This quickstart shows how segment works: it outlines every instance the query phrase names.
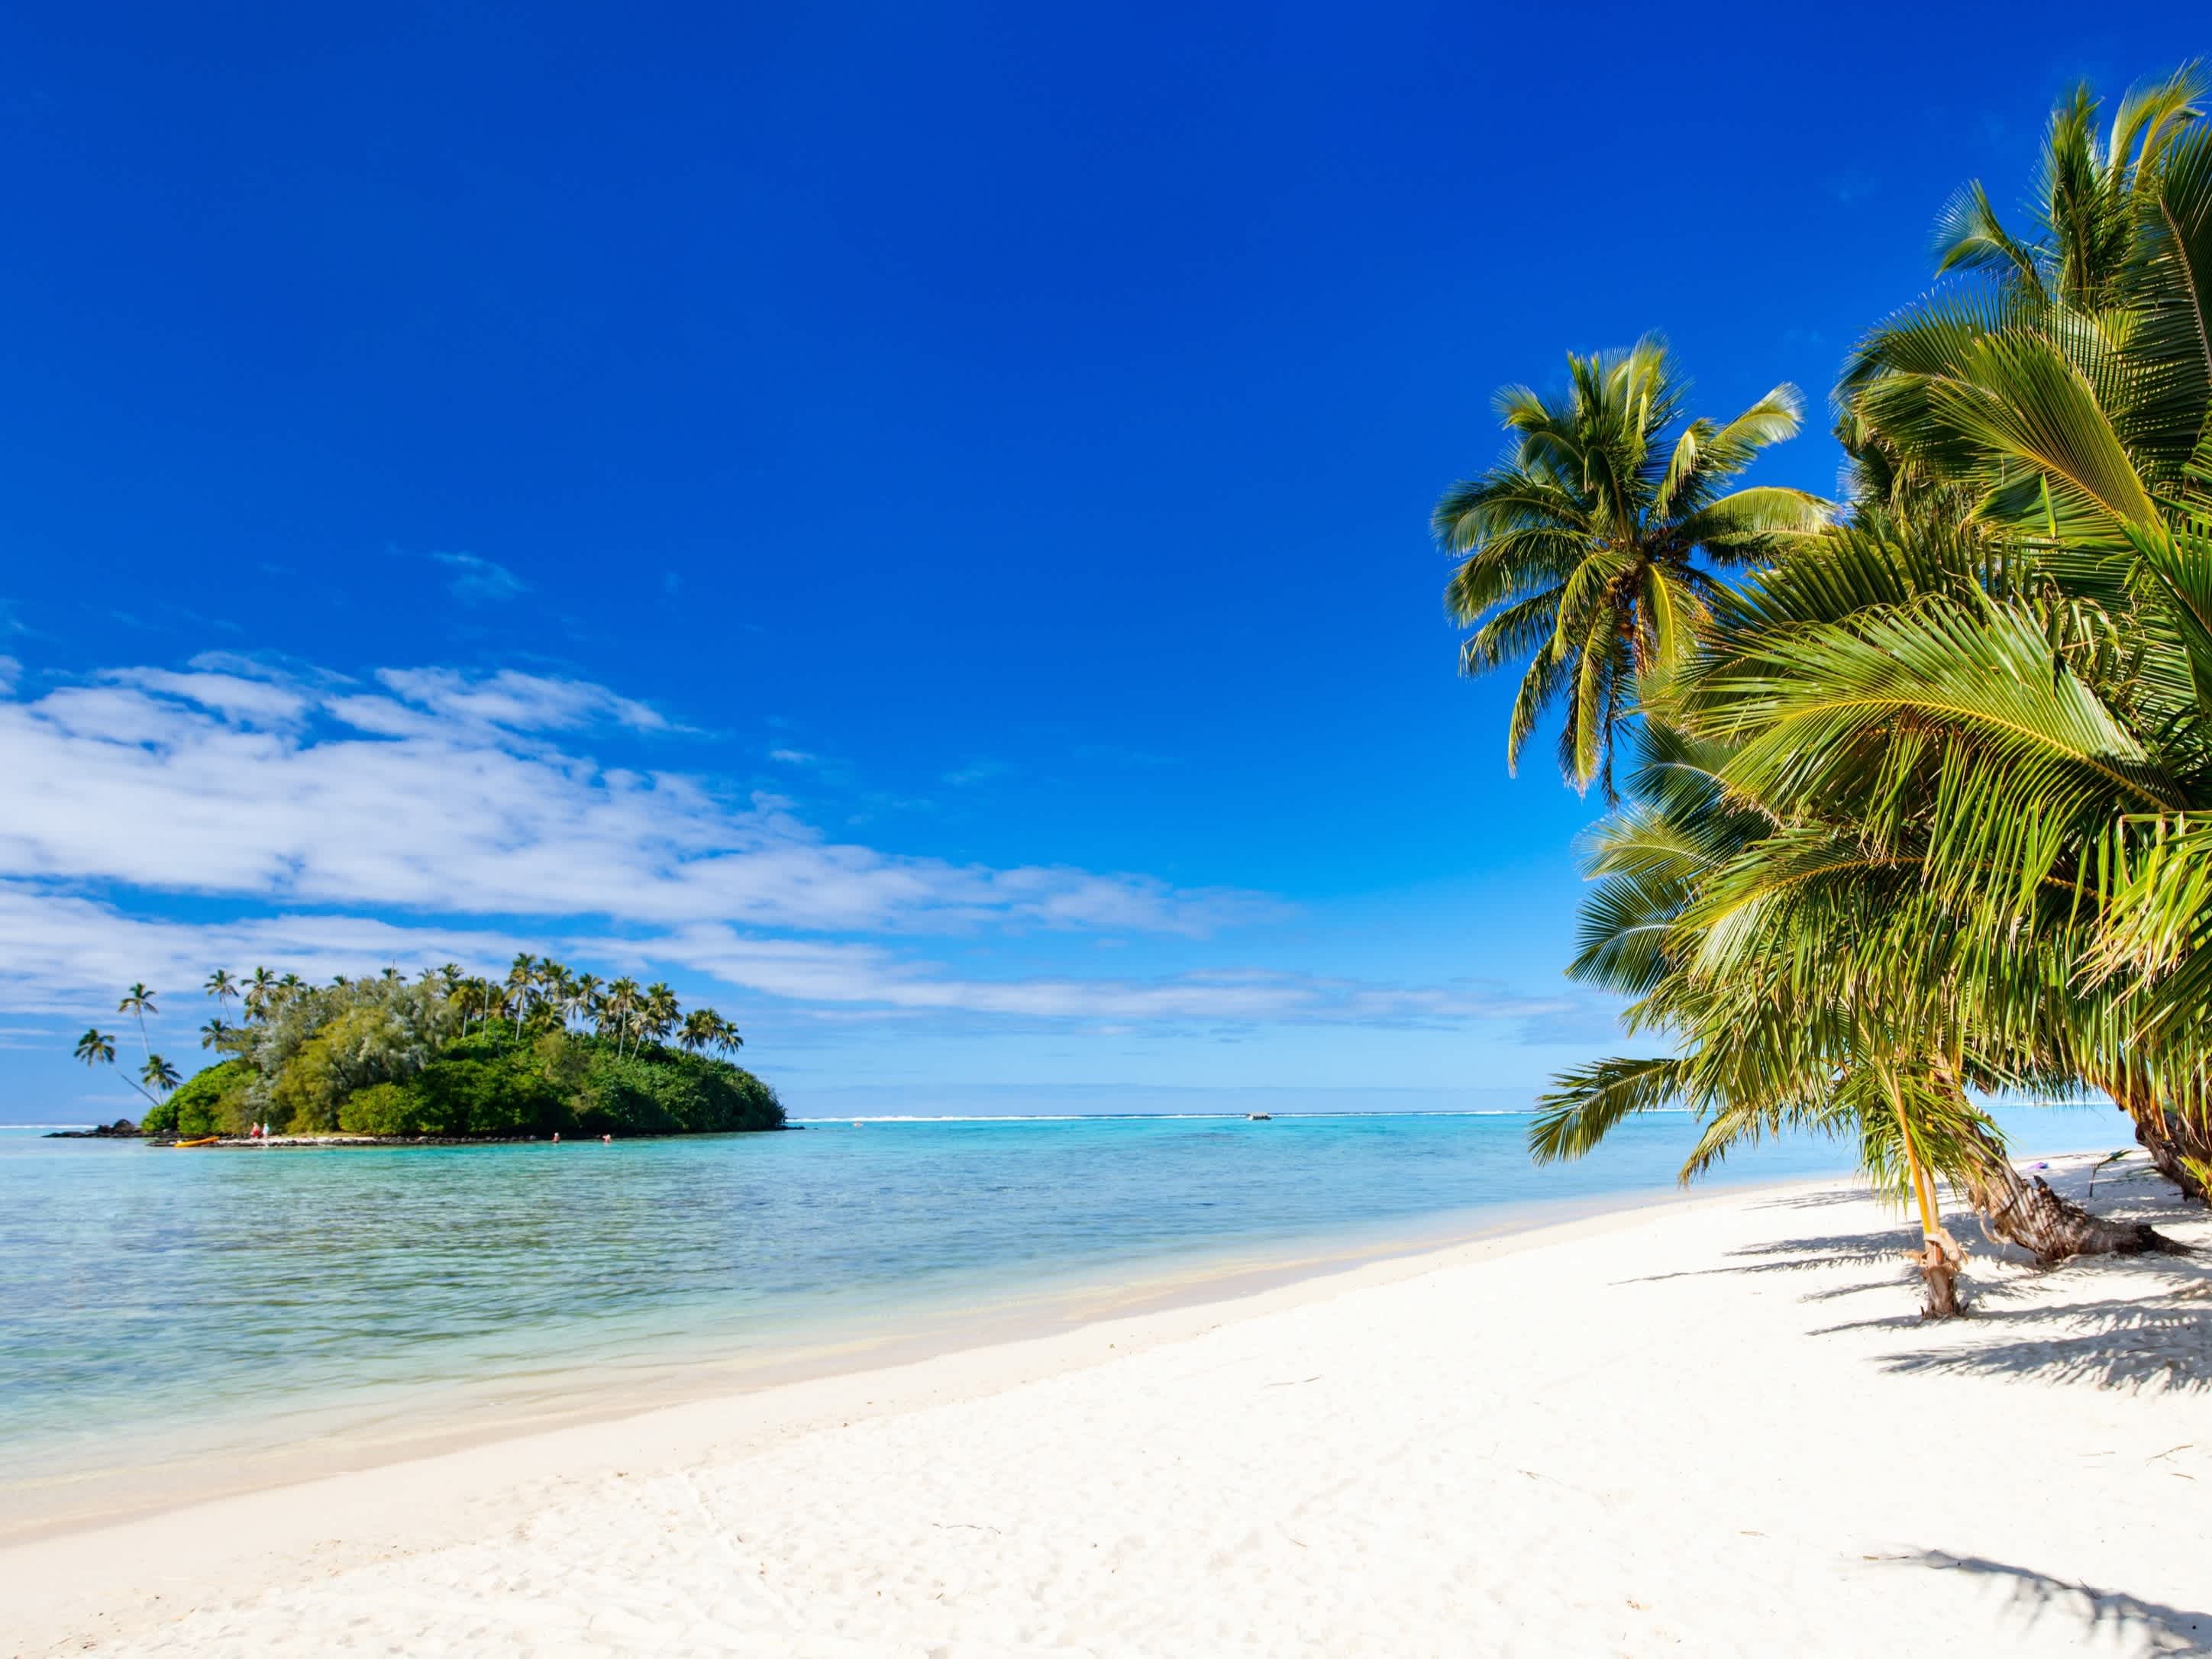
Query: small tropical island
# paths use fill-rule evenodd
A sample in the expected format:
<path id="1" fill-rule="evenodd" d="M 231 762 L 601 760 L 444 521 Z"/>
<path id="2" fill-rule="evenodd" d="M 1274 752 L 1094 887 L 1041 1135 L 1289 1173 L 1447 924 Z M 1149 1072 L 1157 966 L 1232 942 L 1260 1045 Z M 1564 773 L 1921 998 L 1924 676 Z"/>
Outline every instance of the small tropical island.
<path id="1" fill-rule="evenodd" d="M 433 1140 L 727 1133 L 784 1128 L 786 1114 L 772 1087 L 729 1060 L 744 1041 L 732 1024 L 708 1007 L 684 1011 L 669 986 L 574 974 L 558 961 L 522 953 L 501 982 L 466 975 L 452 963 L 409 978 L 393 966 L 370 978 L 338 977 L 323 986 L 259 967 L 242 980 L 218 969 L 202 987 L 219 1011 L 201 1029 L 201 1045 L 219 1058 L 188 1078 L 151 1047 L 145 1019 L 157 1012 L 157 992 L 135 983 L 117 1006 L 137 1023 L 144 1061 L 127 1080 L 148 1103 L 136 1133 L 178 1140 L 289 1137 Z M 94 1027 L 77 1040 L 76 1057 L 92 1067 L 116 1064 L 116 1036 Z M 224 1016 L 237 1003 L 239 1024 Z"/>

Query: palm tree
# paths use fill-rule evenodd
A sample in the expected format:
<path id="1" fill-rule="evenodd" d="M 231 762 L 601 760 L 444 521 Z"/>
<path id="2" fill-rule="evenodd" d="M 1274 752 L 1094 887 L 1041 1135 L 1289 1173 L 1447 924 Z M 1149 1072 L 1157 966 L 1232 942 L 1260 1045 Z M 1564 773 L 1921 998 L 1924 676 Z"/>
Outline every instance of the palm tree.
<path id="1" fill-rule="evenodd" d="M 2023 298 L 2094 307 L 2114 299 L 2135 251 L 2136 237 L 2168 152 L 2198 116 L 2207 85 L 2199 67 L 2192 63 L 2161 82 L 2131 89 L 2123 97 L 2106 138 L 2098 135 L 2099 103 L 2087 83 L 2078 85 L 2054 111 L 2046 129 L 2034 208 L 2036 234 L 2024 240 L 2006 231 L 1979 179 L 1965 185 L 1948 204 L 1939 222 L 1937 273 L 1972 270 L 1989 273 Z"/>
<path id="2" fill-rule="evenodd" d="M 151 1053 L 145 1026 L 146 1014 L 159 1012 L 155 1005 L 155 993 L 150 990 L 141 981 L 131 986 L 118 1005 L 118 1012 L 133 1014 L 140 1026 L 143 1044 L 149 1056 Z"/>
<path id="3" fill-rule="evenodd" d="M 538 960 L 528 952 L 518 954 L 511 966 L 506 983 L 507 990 L 507 1005 L 514 1012 L 515 1035 L 519 1037 L 535 982 Z"/>
<path id="4" fill-rule="evenodd" d="M 234 1035 L 234 1030 L 219 1018 L 215 1018 L 201 1027 L 202 1048 L 221 1048 L 227 1039 Z"/>
<path id="5" fill-rule="evenodd" d="M 181 1080 L 180 1074 L 176 1068 L 161 1056 L 149 1054 L 139 1076 L 148 1090 L 167 1093 L 174 1089 Z"/>
<path id="6" fill-rule="evenodd" d="M 2212 1194 L 2212 1090 L 2203 1063 L 2212 963 L 2189 963 L 2212 939 L 2212 846 L 2190 824 L 2212 801 L 2212 493 L 2199 459 L 2212 440 L 2212 133 L 2194 115 L 2203 85 L 2193 69 L 2124 100 L 2108 142 L 2096 141 L 2094 101 L 2079 92 L 2052 118 L 2036 240 L 2004 237 L 1976 185 L 1954 212 L 1946 264 L 1981 276 L 1902 313 L 1869 334 L 1844 379 L 1844 433 L 1893 498 L 1950 490 L 2006 556 L 1996 581 L 1936 612 L 1888 614 L 1856 641 L 1828 634 L 1800 641 L 1787 673 L 1802 689 L 1823 678 L 1831 694 L 1792 695 L 1799 726 L 1822 735 L 1786 757 L 1811 787 L 1850 787 L 1852 777 L 1928 775 L 1923 757 L 1939 744 L 1948 758 L 1936 815 L 1915 828 L 1931 852 L 1930 878 L 1999 923 L 2047 941 L 2083 923 L 2088 940 L 2056 956 L 2076 1074 L 2122 1104 L 2160 1169 L 2195 1196 Z"/>
<path id="7" fill-rule="evenodd" d="M 1626 1114 L 1669 1105 L 1689 1105 L 1708 1126 L 1684 1178 L 1708 1166 L 1735 1142 L 1794 1125 L 1851 1137 L 1870 1176 L 1919 1210 L 1929 1311 L 1954 1312 L 1960 1253 L 1941 1221 L 1936 1177 L 1948 1177 L 1981 1215 L 1985 1230 L 2053 1262 L 2077 1255 L 2165 1249 L 2168 1243 L 2146 1227 L 2105 1222 L 2014 1170 L 1995 1128 L 1964 1091 L 2042 1079 L 2064 1068 L 2046 1018 L 2024 1030 L 2005 996 L 2024 975 L 1924 875 L 1926 860 L 1906 848 L 1870 858 L 1858 814 L 1823 823 L 1803 805 L 1784 814 L 1745 762 L 1746 748 L 1646 722 L 1629 806 L 1609 818 L 1594 837 L 1581 945 L 1570 975 L 1631 997 L 1628 1028 L 1665 1030 L 1680 1045 L 1675 1056 L 1602 1061 L 1558 1079 L 1530 1138 L 1539 1159 L 1582 1155 Z M 1838 582 L 1808 577 L 1806 590 L 1832 593 Z"/>
<path id="8" fill-rule="evenodd" d="M 602 983 L 596 975 L 586 972 L 569 981 L 565 993 L 562 1010 L 563 1020 L 589 1021 L 594 1015 L 602 991 Z"/>
<path id="9" fill-rule="evenodd" d="M 240 999 L 240 993 L 236 981 L 227 969 L 219 969 L 210 975 L 204 986 L 204 994 L 217 1000 L 219 1014 L 225 1002 Z"/>
<path id="10" fill-rule="evenodd" d="M 2132 535 L 2153 534 L 2170 510 L 2209 500 L 2197 455 L 2212 395 L 2212 289 L 2203 276 L 2212 256 L 2212 134 L 2194 115 L 2203 82 L 2193 69 L 2124 101 L 2109 146 L 2094 141 L 2094 105 L 2081 92 L 2055 116 L 2047 156 L 2044 234 L 2032 243 L 2016 242 L 1997 228 L 1978 185 L 1969 186 L 1946 222 L 1945 264 L 1966 275 L 1875 328 L 1857 347 L 1838 389 L 1844 442 L 1907 488 L 1943 483 L 1966 491 L 1977 518 L 2056 550 L 2124 553 Z M 2115 574 L 2072 556 L 2059 569 L 2090 581 Z"/>
<path id="11" fill-rule="evenodd" d="M 1547 708 L 1564 699 L 1567 708 L 1559 750 L 1562 772 L 1581 790 L 1599 781 L 1611 799 L 1613 731 L 1636 704 L 1639 681 L 1673 665 L 1687 647 L 1717 586 L 1708 567 L 1737 566 L 1824 522 L 1826 503 L 1801 490 L 1773 487 L 1723 489 L 1765 447 L 1797 432 L 1801 400 L 1794 386 L 1781 385 L 1725 424 L 1682 416 L 1686 386 L 1660 338 L 1650 335 L 1628 351 L 1569 356 L 1570 391 L 1563 400 L 1512 386 L 1497 394 L 1497 408 L 1515 446 L 1489 472 L 1447 490 L 1431 516 L 1437 540 L 1462 559 L 1447 587 L 1447 608 L 1459 623 L 1476 629 L 1462 647 L 1461 670 L 1472 675 L 1526 662 L 1506 740 L 1510 768 Z"/>
<path id="12" fill-rule="evenodd" d="M 75 1057 L 88 1066 L 115 1064 L 116 1053 L 113 1036 L 94 1028 L 88 1030 L 78 1040 L 74 1049 Z M 126 1075 L 125 1080 L 152 1104 L 158 1105 L 159 1102 L 139 1083 Z"/>
<path id="13" fill-rule="evenodd" d="M 556 1029 L 564 1026 L 572 994 L 572 975 L 567 966 L 548 957 L 540 960 L 535 976 L 539 1009 Z"/>
<path id="14" fill-rule="evenodd" d="M 657 1042 L 664 1041 L 676 1025 L 680 1012 L 678 1000 L 672 990 L 665 982 L 656 982 L 647 988 L 642 1010 L 642 1028 L 644 1035 Z"/>
<path id="15" fill-rule="evenodd" d="M 243 1012 L 248 1021 L 265 1017 L 278 983 L 267 968 L 258 966 L 246 981 L 243 1000 Z"/>
<path id="16" fill-rule="evenodd" d="M 695 1009 L 684 1017 L 677 1033 L 677 1042 L 687 1052 L 697 1054 L 714 1044 L 717 1039 L 717 1018 L 710 1009 Z"/>
<path id="17" fill-rule="evenodd" d="M 601 1034 L 612 1033 L 616 1039 L 618 1057 L 622 1053 L 624 1036 L 629 1030 L 631 1018 L 637 1010 L 641 989 L 633 979 L 624 975 L 610 983 L 602 1006 Z"/>

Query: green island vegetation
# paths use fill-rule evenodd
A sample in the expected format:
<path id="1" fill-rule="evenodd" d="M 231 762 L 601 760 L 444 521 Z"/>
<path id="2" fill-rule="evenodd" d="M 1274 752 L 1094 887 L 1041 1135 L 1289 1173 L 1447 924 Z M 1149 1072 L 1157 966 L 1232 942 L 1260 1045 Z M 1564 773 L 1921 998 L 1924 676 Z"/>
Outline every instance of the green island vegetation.
<path id="1" fill-rule="evenodd" d="M 390 967 L 376 976 L 316 986 L 260 967 L 244 981 L 217 969 L 203 988 L 219 1012 L 201 1028 L 202 1046 L 222 1056 L 187 1079 L 150 1047 L 144 1018 L 156 1011 L 156 993 L 137 983 L 118 1006 L 137 1022 L 145 1060 L 131 1084 L 149 1103 L 138 1132 L 184 1138 L 247 1135 L 258 1124 L 278 1134 L 496 1139 L 569 1134 L 652 1135 L 782 1128 L 785 1113 L 772 1088 L 725 1058 L 743 1044 L 736 1028 L 710 1008 L 684 1012 L 668 986 L 574 974 L 557 961 L 519 955 L 502 983 L 465 975 L 453 963 L 408 978 Z M 94 1028 L 77 1041 L 76 1056 L 91 1066 L 115 1063 L 115 1037 Z M 220 1011 L 238 1002 L 241 1023 L 228 1024 Z"/>
<path id="2" fill-rule="evenodd" d="M 2027 227 L 2015 234 L 1978 182 L 1960 190 L 1939 220 L 1930 290 L 1872 325 L 1848 355 L 1832 405 L 1847 465 L 1838 501 L 1735 483 L 1763 449 L 1798 430 L 1802 398 L 1785 384 L 1727 422 L 1692 416 L 1680 371 L 1662 341 L 1571 359 L 1563 397 L 1508 387 L 1497 403 L 1512 445 L 1495 467 L 1441 497 L 1432 526 L 1457 564 L 1446 593 L 1468 672 L 1518 670 L 1507 759 L 1557 710 L 1561 770 L 1611 809 L 1591 836 L 1574 978 L 1628 997 L 1624 1025 L 1651 1050 L 1567 1071 L 1543 1097 L 1530 1141 L 1540 1161 L 1581 1156 L 1632 1112 L 1686 1107 L 1703 1127 L 1685 1181 L 1757 1138 L 1806 1127 L 1855 1142 L 1867 1177 L 1918 1215 L 1926 1312 L 1956 1313 L 1964 1251 L 1942 1221 L 1943 1188 L 2039 1260 L 2168 1248 L 2149 1227 L 2106 1222 L 2015 1171 L 1984 1100 L 2108 1095 L 2159 1171 L 2197 1202 L 2212 1186 L 2212 179 L 2206 81 L 2194 64 L 2104 109 L 2085 87 L 2058 106 L 2042 136 Z"/>

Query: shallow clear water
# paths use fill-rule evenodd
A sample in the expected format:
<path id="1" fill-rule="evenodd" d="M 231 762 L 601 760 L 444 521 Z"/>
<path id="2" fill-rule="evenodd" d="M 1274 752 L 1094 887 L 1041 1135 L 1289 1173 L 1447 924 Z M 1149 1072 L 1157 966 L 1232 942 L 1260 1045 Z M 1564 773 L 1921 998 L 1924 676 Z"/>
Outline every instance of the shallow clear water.
<path id="1" fill-rule="evenodd" d="M 1520 1206 L 1671 1188 L 1692 1127 L 1674 1115 L 1630 1121 L 1590 1159 L 1539 1170 L 1527 1161 L 1522 1115 L 873 1122 L 777 1134 L 547 1146 L 194 1152 L 0 1132 L 0 1436 L 18 1470 L 51 1469 L 127 1434 L 244 1415 L 265 1424 L 390 1393 L 513 1381 L 518 1392 L 556 1374 L 668 1358 L 773 1352 L 831 1328 L 890 1329 L 921 1314 L 1061 1287 L 1121 1282 L 1314 1246 L 1475 1231 Z M 2024 1154 L 2122 1139 L 2117 1115 L 2068 1110 L 2002 1114 Z M 1729 1179 L 1776 1179 L 1845 1167 L 1835 1146 L 1792 1142 L 1730 1161 Z"/>

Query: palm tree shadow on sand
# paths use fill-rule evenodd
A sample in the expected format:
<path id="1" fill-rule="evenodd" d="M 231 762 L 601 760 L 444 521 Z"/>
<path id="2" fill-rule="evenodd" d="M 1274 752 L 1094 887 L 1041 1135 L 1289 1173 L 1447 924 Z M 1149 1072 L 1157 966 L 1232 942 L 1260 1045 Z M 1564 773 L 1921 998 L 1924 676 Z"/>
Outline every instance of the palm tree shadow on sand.
<path id="1" fill-rule="evenodd" d="M 2118 1219 L 2145 1221 L 2197 1247 L 2184 1255 L 2084 1256 L 2049 1269 L 2038 1269 L 2024 1251 L 1984 1236 L 1976 1242 L 1968 1268 L 1969 1305 L 1966 1318 L 1931 1324 L 1903 1307 L 1868 1318 L 1814 1328 L 1810 1336 L 1881 1330 L 1923 1337 L 1921 1344 L 1872 1357 L 1893 1373 L 2004 1376 L 2062 1384 L 2197 1393 L 2212 1392 L 2212 1255 L 2200 1238 L 2206 1212 L 2151 1178 L 2124 1176 L 2100 1181 L 2093 1199 L 2100 1213 Z M 1903 1258 L 1918 1237 L 1910 1223 L 1897 1226 L 1796 1237 L 1743 1247 L 1720 1265 L 1649 1278 L 1848 1273 L 1848 1278 L 1808 1289 L 1800 1299 L 1812 1304 L 1900 1292 L 1917 1277 Z M 1765 1206 L 1785 1210 L 1820 1209 L 1834 1202 L 1826 1193 L 1778 1196 Z M 2073 1196 L 2085 1196 L 2077 1172 L 2061 1181 Z"/>
<path id="2" fill-rule="evenodd" d="M 2212 1651 L 2212 1613 L 2148 1601 L 2123 1591 L 2105 1589 L 2063 1579 L 2029 1568 L 1978 1557 L 1958 1557 L 1939 1550 L 1920 1550 L 1882 1559 L 1887 1562 L 1936 1571 L 1955 1571 L 2010 1582 L 2010 1610 L 2031 1627 L 2049 1617 L 2079 1622 L 2081 1640 L 2098 1638 L 2114 1644 L 2141 1643 L 2134 1650 L 2150 1655 L 2197 1654 Z"/>
<path id="3" fill-rule="evenodd" d="M 1984 1237 L 1974 1255 L 1997 1272 L 1978 1274 L 1967 1318 L 1935 1326 L 1905 1313 L 1818 1328 L 1811 1335 L 1880 1329 L 1922 1334 L 1923 1344 L 1879 1355 L 1876 1362 L 1894 1373 L 2004 1376 L 2063 1384 L 2194 1393 L 2212 1392 L 2212 1255 L 2199 1247 L 2185 1255 L 2081 1257 L 2047 1270 L 2038 1270 L 2021 1252 Z M 1759 1258 L 1738 1271 L 1867 1265 L 1898 1249 L 1909 1234 L 1900 1231 L 1780 1241 L 1743 1253 Z M 2100 1183 L 2095 1196 L 2100 1212 L 2117 1218 L 2145 1221 L 2186 1241 L 2202 1227 L 2205 1212 L 2148 1180 Z M 1863 1280 L 1814 1291 L 1806 1300 L 1828 1300 L 1885 1286 Z"/>

